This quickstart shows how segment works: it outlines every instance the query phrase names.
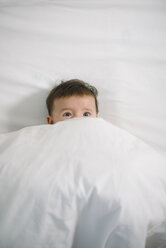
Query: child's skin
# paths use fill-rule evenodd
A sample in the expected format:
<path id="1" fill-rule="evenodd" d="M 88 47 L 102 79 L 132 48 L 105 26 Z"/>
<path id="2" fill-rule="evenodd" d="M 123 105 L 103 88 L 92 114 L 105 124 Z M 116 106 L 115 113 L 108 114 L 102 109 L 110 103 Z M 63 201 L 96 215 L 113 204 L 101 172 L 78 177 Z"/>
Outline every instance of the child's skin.
<path id="1" fill-rule="evenodd" d="M 85 95 L 81 96 L 77 95 L 73 95 L 73 96 L 59 98 L 54 101 L 52 115 L 47 116 L 47 123 L 50 124 L 55 124 L 56 122 L 63 121 L 67 119 L 76 118 L 87 117 L 91 117 L 95 118 L 99 116 L 97 115 L 96 111 L 95 100 L 93 96 L 89 95 Z"/>

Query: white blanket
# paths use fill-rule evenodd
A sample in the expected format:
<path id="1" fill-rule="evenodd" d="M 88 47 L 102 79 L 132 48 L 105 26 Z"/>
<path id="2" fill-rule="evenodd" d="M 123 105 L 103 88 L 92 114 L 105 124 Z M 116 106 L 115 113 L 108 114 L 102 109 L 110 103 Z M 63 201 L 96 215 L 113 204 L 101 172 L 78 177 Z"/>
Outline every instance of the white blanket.
<path id="1" fill-rule="evenodd" d="M 28 127 L 15 132 L 0 135 L 0 248 L 7 248 L 107 248 L 134 248 L 153 247 L 166 247 L 166 165 L 164 159 L 151 148 L 135 137 L 107 122 L 100 118 L 83 118 L 63 121 L 53 125 L 45 125 Z"/>

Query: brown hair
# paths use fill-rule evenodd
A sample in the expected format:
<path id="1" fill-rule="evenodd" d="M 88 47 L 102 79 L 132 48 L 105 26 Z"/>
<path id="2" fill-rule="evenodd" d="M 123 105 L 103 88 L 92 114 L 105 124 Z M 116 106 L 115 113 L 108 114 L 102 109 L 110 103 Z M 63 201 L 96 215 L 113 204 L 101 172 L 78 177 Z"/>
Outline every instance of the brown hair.
<path id="1" fill-rule="evenodd" d="M 80 96 L 87 95 L 91 95 L 94 97 L 95 101 L 96 109 L 96 113 L 98 113 L 99 112 L 98 107 L 98 103 L 97 98 L 98 92 L 96 88 L 85 82 L 81 80 L 77 79 L 72 79 L 65 82 L 62 81 L 61 84 L 60 84 L 52 89 L 48 96 L 46 100 L 46 103 L 49 115 L 51 115 L 53 107 L 54 101 L 54 100 L 62 97 L 66 97 L 74 95 L 78 95 Z"/>

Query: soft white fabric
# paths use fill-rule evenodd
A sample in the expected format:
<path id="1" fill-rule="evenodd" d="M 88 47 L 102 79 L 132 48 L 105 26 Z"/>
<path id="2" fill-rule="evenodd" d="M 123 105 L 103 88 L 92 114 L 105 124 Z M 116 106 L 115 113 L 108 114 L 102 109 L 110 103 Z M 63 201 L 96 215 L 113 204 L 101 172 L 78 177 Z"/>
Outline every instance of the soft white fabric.
<path id="1" fill-rule="evenodd" d="M 160 245 L 154 247 L 165 247 L 166 243 L 166 167 L 165 160 L 151 148 L 135 137 L 107 122 L 100 118 L 83 118 L 67 120 L 53 125 L 44 125 L 24 128 L 18 131 L 0 135 L 0 248 L 7 248 L 86 248 L 144 248 L 147 239 L 147 247 L 152 248 L 156 241 Z"/>
<path id="2" fill-rule="evenodd" d="M 144 140 L 157 149 L 166 153 L 166 80 L 166 7 L 166 2 L 162 0 L 101 0 L 9 0 L 0 0 L 0 106 L 1 110 L 0 117 L 0 132 L 6 132 L 32 125 L 38 125 L 46 123 L 46 117 L 45 99 L 50 89 L 61 81 L 73 78 L 79 78 L 96 86 L 99 90 L 100 116 L 105 119 L 125 129 Z"/>

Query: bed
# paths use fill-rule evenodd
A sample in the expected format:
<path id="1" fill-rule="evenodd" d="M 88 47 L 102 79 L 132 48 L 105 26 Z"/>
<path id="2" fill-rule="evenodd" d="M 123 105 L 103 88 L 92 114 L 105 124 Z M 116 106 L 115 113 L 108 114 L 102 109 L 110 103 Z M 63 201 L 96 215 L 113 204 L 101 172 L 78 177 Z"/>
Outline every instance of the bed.
<path id="1" fill-rule="evenodd" d="M 36 247 L 59 248 L 63 247 L 96 248 L 106 247 L 115 248 L 147 248 L 166 247 L 166 124 L 166 67 L 166 27 L 166 5 L 164 1 L 151 0 L 147 1 L 111 0 L 98 1 L 36 0 L 25 1 L 17 0 L 0 0 L 0 104 L 1 108 L 0 125 L 0 248 Z M 46 125 L 46 117 L 47 113 L 45 101 L 50 89 L 62 81 L 77 77 L 95 86 L 99 92 L 99 118 L 75 119 L 51 125 Z"/>

